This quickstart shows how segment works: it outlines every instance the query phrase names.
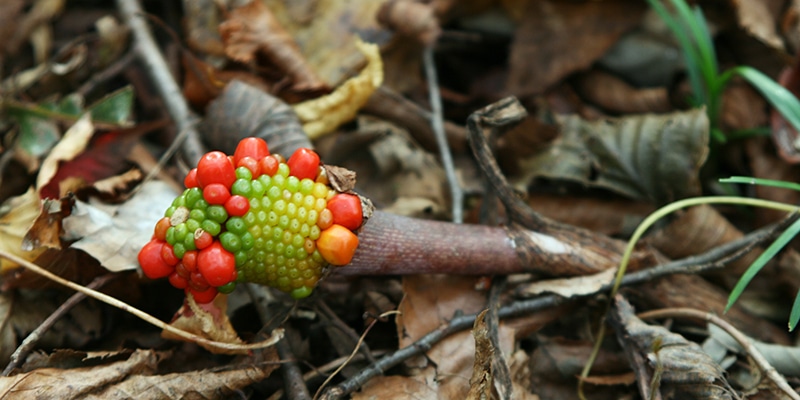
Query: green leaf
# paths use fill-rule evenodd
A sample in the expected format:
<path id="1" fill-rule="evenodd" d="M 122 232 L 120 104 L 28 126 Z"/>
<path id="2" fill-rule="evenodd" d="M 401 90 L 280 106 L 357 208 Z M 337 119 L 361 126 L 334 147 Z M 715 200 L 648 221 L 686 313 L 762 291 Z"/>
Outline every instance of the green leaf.
<path id="1" fill-rule="evenodd" d="M 30 114 L 22 114 L 17 117 L 20 129 L 19 137 L 15 145 L 16 149 L 26 154 L 32 158 L 39 158 L 45 155 L 59 139 L 61 135 L 61 131 L 56 123 L 48 119 L 41 118 Z"/>
<path id="2" fill-rule="evenodd" d="M 131 86 L 127 86 L 123 88 L 111 93 L 92 105 L 88 109 L 91 113 L 93 122 L 98 122 L 124 126 L 127 126 L 131 124 L 130 118 L 133 104 L 133 91 Z"/>
<path id="3" fill-rule="evenodd" d="M 718 181 L 725 183 L 737 183 L 769 186 L 800 191 L 800 184 L 785 181 L 766 179 L 749 177 L 737 176 L 733 176 L 729 178 L 723 178 Z"/>
<path id="4" fill-rule="evenodd" d="M 797 326 L 800 321 L 800 291 L 798 291 L 794 301 L 792 309 L 790 313 L 790 316 L 788 324 L 789 331 L 793 331 Z"/>
<path id="5" fill-rule="evenodd" d="M 790 241 L 800 232 L 800 220 L 796 221 L 788 228 L 751 264 L 739 280 L 731 292 L 725 310 L 726 313 L 738 299 L 743 291 L 751 281 L 766 264 L 770 260 Z"/>
<path id="6" fill-rule="evenodd" d="M 607 189 L 637 199 L 649 200 L 657 204 L 664 204 L 673 200 L 700 194 L 699 171 L 708 154 L 709 124 L 704 108 L 661 115 L 633 115 L 621 118 L 588 122 L 576 116 L 559 117 L 561 135 L 548 148 L 531 158 L 522 161 L 520 166 L 525 172 L 525 184 L 535 177 L 545 177 L 579 182 L 587 186 Z"/>
<path id="7" fill-rule="evenodd" d="M 796 97 L 788 90 L 761 72 L 751 67 L 745 66 L 741 66 L 730 69 L 731 73 L 736 74 L 745 79 L 763 95 L 767 100 L 796 130 L 800 131 L 800 103 Z"/>

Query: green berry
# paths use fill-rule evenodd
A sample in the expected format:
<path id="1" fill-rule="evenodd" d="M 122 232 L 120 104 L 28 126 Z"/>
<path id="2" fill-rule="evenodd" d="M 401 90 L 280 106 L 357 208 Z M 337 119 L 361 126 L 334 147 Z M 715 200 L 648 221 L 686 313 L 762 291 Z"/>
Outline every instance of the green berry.
<path id="1" fill-rule="evenodd" d="M 210 235 L 215 236 L 219 235 L 221 231 L 221 225 L 216 221 L 209 219 L 207 219 L 201 222 L 201 228 L 210 234 Z"/>
<path id="2" fill-rule="evenodd" d="M 252 192 L 251 181 L 246 179 L 237 179 L 231 188 L 231 193 L 234 195 L 239 195 L 250 198 Z"/>
<path id="3" fill-rule="evenodd" d="M 240 237 L 233 233 L 229 232 L 224 232 L 219 235 L 219 240 L 223 248 L 229 252 L 234 253 L 241 250 L 242 245 Z"/>
<path id="4" fill-rule="evenodd" d="M 243 179 L 248 181 L 252 180 L 252 172 L 246 167 L 242 166 L 237 168 L 236 167 L 235 174 L 238 179 Z"/>

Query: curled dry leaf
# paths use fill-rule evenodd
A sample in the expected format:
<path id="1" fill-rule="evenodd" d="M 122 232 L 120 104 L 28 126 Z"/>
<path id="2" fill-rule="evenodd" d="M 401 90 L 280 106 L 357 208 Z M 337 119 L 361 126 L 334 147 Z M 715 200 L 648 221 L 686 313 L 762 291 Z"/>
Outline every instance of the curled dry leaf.
<path id="1" fill-rule="evenodd" d="M 493 385 L 492 361 L 494 358 L 495 349 L 492 343 L 489 333 L 489 328 L 485 320 L 485 317 L 488 310 L 484 310 L 478 315 L 474 324 L 472 333 L 475 340 L 475 361 L 473 367 L 473 372 L 469 382 L 470 386 L 467 398 L 469 400 L 487 399 L 491 397 Z"/>
<path id="2" fill-rule="evenodd" d="M 430 4 L 424 4 L 416 1 L 400 0 L 390 0 L 383 3 L 380 8 L 376 17 L 379 23 L 405 36 L 411 37 L 426 45 L 433 43 L 441 33 L 441 29 L 437 20 L 434 7 Z"/>
<path id="3" fill-rule="evenodd" d="M 609 73 L 598 70 L 593 70 L 583 74 L 579 74 L 576 80 L 577 91 L 589 101 L 609 111 L 617 113 L 663 113 L 672 109 L 668 91 L 665 87 L 645 88 L 640 89 L 632 86 L 623 80 Z"/>
<path id="4" fill-rule="evenodd" d="M 631 305 L 621 296 L 617 295 L 611 315 L 612 324 L 617 334 L 618 341 L 623 348 L 636 373 L 641 396 L 649 399 L 652 392 L 661 393 L 665 398 L 676 399 L 683 398 L 730 399 L 731 395 L 725 388 L 721 367 L 705 353 L 698 344 L 689 341 L 680 335 L 671 332 L 664 327 L 648 325 L 635 316 Z M 651 388 L 653 382 L 660 386 Z"/>
<path id="5" fill-rule="evenodd" d="M 294 109 L 303 124 L 304 129 L 309 137 L 313 139 L 333 131 L 340 125 L 353 119 L 358 111 L 367 101 L 372 94 L 383 82 L 383 66 L 378 45 L 370 44 L 357 39 L 355 43 L 358 48 L 367 58 L 367 64 L 358 76 L 349 79 L 340 86 L 331 94 L 294 105 Z"/>
<path id="6" fill-rule="evenodd" d="M 273 63 L 291 78 L 293 87 L 297 91 L 315 91 L 327 87 L 317 76 L 307 63 L 297 44 L 292 37 L 261 0 L 255 0 L 230 12 L 227 19 L 218 27 L 225 46 L 225 52 L 231 59 L 246 63 L 254 62 L 257 54 L 264 54 Z"/>
<path id="7" fill-rule="evenodd" d="M 227 295 L 218 295 L 212 303 L 200 305 L 195 302 L 193 296 L 186 296 L 183 306 L 178 310 L 173 319 L 171 326 L 184 331 L 189 332 L 201 337 L 220 342 L 235 344 L 244 344 L 231 325 L 226 312 L 227 306 Z M 224 350 L 217 347 L 207 347 L 201 341 L 200 345 L 213 353 L 232 354 L 245 354 L 248 350 Z M 177 340 L 187 340 L 164 330 L 161 336 L 166 339 Z"/>

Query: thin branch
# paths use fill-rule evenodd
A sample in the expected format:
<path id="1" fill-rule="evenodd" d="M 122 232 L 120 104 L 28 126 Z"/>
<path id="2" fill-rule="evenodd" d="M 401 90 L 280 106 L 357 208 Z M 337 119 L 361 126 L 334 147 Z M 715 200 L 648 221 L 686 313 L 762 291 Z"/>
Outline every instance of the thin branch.
<path id="1" fill-rule="evenodd" d="M 770 239 L 797 219 L 796 214 L 780 222 L 755 231 L 736 240 L 717 247 L 703 254 L 664 264 L 624 276 L 621 286 L 630 286 L 673 274 L 684 273 L 697 273 L 719 268 L 751 251 L 756 247 Z M 411 345 L 390 353 L 344 382 L 327 390 L 321 399 L 337 399 L 352 393 L 371 379 L 412 357 L 428 351 L 438 342 L 450 335 L 473 326 L 477 314 L 456 316 L 447 324 L 427 334 Z M 528 314 L 565 303 L 611 291 L 614 282 L 603 285 L 596 292 L 567 299 L 556 295 L 545 295 L 537 298 L 521 301 L 517 301 L 502 307 L 498 311 L 499 318 L 509 318 Z"/>
<path id="2" fill-rule="evenodd" d="M 52 281 L 84 294 L 88 296 L 129 313 L 159 328 L 175 335 L 187 341 L 196 343 L 209 348 L 213 348 L 225 351 L 244 351 L 264 348 L 272 346 L 283 337 L 283 329 L 276 329 L 268 339 L 260 342 L 249 344 L 241 344 L 221 342 L 207 339 L 172 326 L 151 315 L 113 297 L 65 279 L 21 257 L 0 250 L 0 256 L 24 267 L 30 271 Z"/>
<path id="3" fill-rule="evenodd" d="M 72 295 L 63 303 L 34 330 L 26 337 L 11 356 L 10 361 L 2 372 L 2 376 L 8 376 L 12 370 L 18 367 L 22 361 L 29 353 L 47 331 L 62 317 L 81 301 L 86 298 L 85 294 L 78 292 Z M 120 275 L 114 274 L 107 274 L 95 278 L 86 288 L 97 289 Z"/>
<path id="4" fill-rule="evenodd" d="M 724 330 L 742 346 L 742 348 L 751 358 L 767 377 L 774 382 L 776 386 L 790 398 L 794 400 L 800 400 L 800 396 L 773 367 L 755 347 L 749 337 L 744 334 L 728 322 L 717 316 L 711 313 L 689 308 L 667 308 L 665 309 L 653 310 L 637 314 L 637 318 L 644 319 L 684 318 L 704 320 L 709 323 L 716 325 Z"/>
<path id="5" fill-rule="evenodd" d="M 455 172 L 455 168 L 445 132 L 443 118 L 441 99 L 438 83 L 438 79 L 433 54 L 433 43 L 424 47 L 423 59 L 428 86 L 429 96 L 432 111 L 430 119 L 440 153 L 442 164 L 444 168 L 449 185 L 452 202 L 452 218 L 455 223 L 463 223 L 463 192 L 460 186 Z"/>
<path id="6" fill-rule="evenodd" d="M 179 134 L 171 147 L 181 145 L 187 162 L 191 165 L 195 165 L 203 153 L 203 147 L 200 141 L 200 137 L 194 126 L 197 118 L 191 111 L 180 89 L 156 43 L 146 23 L 144 13 L 138 0 L 117 0 L 117 6 L 123 21 L 129 26 L 132 32 L 139 58 L 144 66 L 145 72 L 150 78 L 153 85 L 163 100 L 168 112 L 175 123 Z"/>

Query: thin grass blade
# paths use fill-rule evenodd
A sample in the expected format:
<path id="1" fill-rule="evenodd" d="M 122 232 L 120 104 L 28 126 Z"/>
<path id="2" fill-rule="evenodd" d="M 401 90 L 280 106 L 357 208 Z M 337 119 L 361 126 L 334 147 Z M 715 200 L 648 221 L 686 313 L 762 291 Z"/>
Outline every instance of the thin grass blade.
<path id="1" fill-rule="evenodd" d="M 719 179 L 719 182 L 724 183 L 734 183 L 758 185 L 768 186 L 799 191 L 800 191 L 800 184 L 785 181 L 766 179 L 749 177 L 739 176 L 731 176 L 733 177 Z"/>
<path id="2" fill-rule="evenodd" d="M 790 241 L 800 232 L 800 220 L 796 221 L 773 242 L 747 269 L 731 292 L 725 310 L 726 313 L 738 299 L 744 290 L 751 281 L 766 264 L 770 260 Z"/>
<path id="3" fill-rule="evenodd" d="M 739 66 L 730 70 L 733 74 L 737 74 L 746 80 L 762 94 L 769 102 L 796 130 L 800 131 L 800 101 L 788 90 L 761 72 L 749 66 Z"/>

